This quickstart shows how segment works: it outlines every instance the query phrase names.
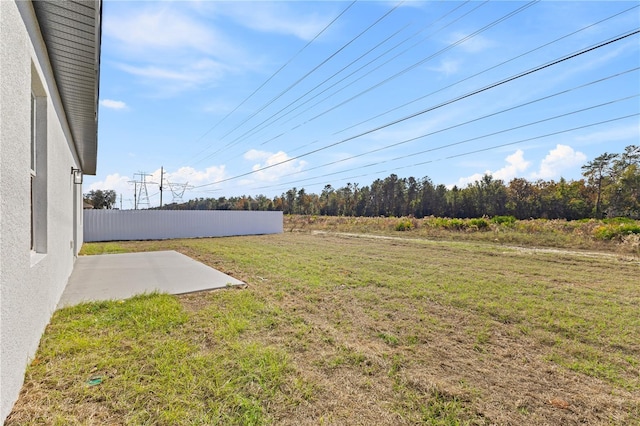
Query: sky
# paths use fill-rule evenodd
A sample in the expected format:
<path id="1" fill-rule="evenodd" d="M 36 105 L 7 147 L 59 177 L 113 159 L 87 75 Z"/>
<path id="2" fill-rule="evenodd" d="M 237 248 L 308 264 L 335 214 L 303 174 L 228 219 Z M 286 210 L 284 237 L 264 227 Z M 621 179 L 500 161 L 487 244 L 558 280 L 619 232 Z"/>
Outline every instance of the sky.
<path id="1" fill-rule="evenodd" d="M 640 142 L 640 34 L 640 5 L 633 1 L 472 1 L 406 2 L 370 1 L 233 1 L 108 1 L 103 2 L 97 175 L 85 177 L 83 190 L 114 189 L 118 195 L 117 208 L 132 209 L 136 198 L 140 209 L 160 205 L 160 181 L 164 182 L 163 203 L 197 198 L 265 195 L 272 198 L 294 187 L 319 194 L 328 183 L 337 189 L 353 182 L 363 186 L 394 173 L 400 177 L 430 178 L 435 184 L 464 187 L 488 173 L 506 183 L 516 177 L 531 180 L 582 179 L 581 166 L 606 152 L 621 153 L 626 146 Z"/>

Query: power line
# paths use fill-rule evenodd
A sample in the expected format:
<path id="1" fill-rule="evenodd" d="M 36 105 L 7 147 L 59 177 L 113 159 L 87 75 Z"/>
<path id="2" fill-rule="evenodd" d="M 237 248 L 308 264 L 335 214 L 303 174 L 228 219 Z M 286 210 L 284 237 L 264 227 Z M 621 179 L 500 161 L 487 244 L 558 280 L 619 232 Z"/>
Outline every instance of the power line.
<path id="1" fill-rule="evenodd" d="M 196 143 L 201 140 L 234 113 L 251 98 L 266 85 L 284 69 L 289 65 L 305 50 L 323 34 L 327 30 L 341 17 L 355 4 L 357 0 L 353 0 L 345 9 L 332 20 L 308 42 L 266 80 L 231 111 L 228 113 L 212 127 L 203 134 L 195 141 Z M 196 157 L 206 150 L 206 149 L 195 155 Z"/>
<path id="2" fill-rule="evenodd" d="M 469 76 L 425 95 L 419 97 L 409 102 L 393 108 L 368 119 L 345 128 L 334 133 L 336 135 L 350 129 L 407 106 L 462 83 L 473 78 L 518 59 L 551 45 L 557 42 L 579 33 L 630 11 L 639 7 L 640 5 L 636 5 L 584 27 L 548 42 L 521 54 Z"/>
<path id="3" fill-rule="evenodd" d="M 465 42 L 479 34 L 512 17 L 539 2 L 541 0 L 534 0 L 490 23 L 470 34 L 464 37 L 435 53 L 419 61 L 408 67 L 361 92 L 307 120 L 312 121 L 354 100 L 368 92 L 383 85 L 438 56 Z"/>
<path id="4" fill-rule="evenodd" d="M 468 11 L 434 32 L 428 35 L 388 60 L 377 66 L 363 75 L 324 98 L 285 122 L 286 123 L 296 118 L 334 96 L 339 92 L 350 86 L 389 63 L 393 61 L 406 53 L 410 50 L 429 39 L 439 32 L 447 28 L 466 16 L 477 10 L 481 7 L 487 4 L 489 0 L 486 0 L 474 8 Z M 409 39 L 407 39 L 358 69 L 343 79 L 338 82 L 339 83 L 384 56 L 391 51 L 393 51 Z M 463 5 L 461 5 L 456 8 L 434 22 L 434 23 L 439 21 Z"/>
<path id="5" fill-rule="evenodd" d="M 523 53 L 510 59 L 488 68 L 444 87 L 399 106 L 391 109 L 360 122 L 333 133 L 335 135 L 380 117 L 398 109 L 402 108 L 452 87 L 491 70 L 520 58 L 533 52 L 541 49 L 559 41 L 600 24 L 606 21 L 640 7 L 638 4 L 615 14 L 575 31 Z M 313 144 L 310 143 L 289 152 L 295 152 L 303 147 Z M 314 106 L 318 105 L 317 102 Z"/>
<path id="6" fill-rule="evenodd" d="M 547 122 L 579 113 L 610 105 L 630 99 L 637 98 L 640 94 L 633 95 L 613 100 L 581 109 L 568 112 L 563 114 L 557 115 L 521 125 L 470 138 L 460 141 L 434 147 L 429 149 L 408 154 L 389 159 L 387 159 L 361 166 L 358 168 L 365 168 L 400 160 L 435 151 L 459 145 L 497 135 Z M 441 132 L 437 131 L 430 134 L 421 136 L 390 145 L 394 146 L 435 134 Z M 345 173 L 342 171 L 324 175 L 329 176 L 334 174 Z M 320 167 L 321 166 L 311 169 L 307 169 L 306 172 Z M 284 176 L 290 176 L 299 172 L 297 172 Z M 373 152 L 383 150 L 378 149 Z M 315 177 L 307 179 L 315 179 Z"/>
<path id="7" fill-rule="evenodd" d="M 383 161 L 384 162 L 396 161 L 402 159 L 431 152 L 442 149 L 463 144 L 485 138 L 512 131 L 554 120 L 560 118 L 579 113 L 610 105 L 630 99 L 637 98 L 640 94 L 637 94 L 625 97 L 602 103 L 588 107 L 558 115 L 517 126 L 474 137 L 460 141 L 443 145 L 425 150 Z"/>
<path id="8" fill-rule="evenodd" d="M 405 1 L 402 0 L 392 8 L 365 29 L 328 57 L 321 62 L 308 72 L 286 88 L 260 108 L 257 110 L 235 127 L 223 135 L 220 139 L 223 139 L 261 112 L 286 93 L 296 86 L 314 72 L 324 65 L 376 25 L 393 12 Z M 232 141 L 222 148 L 223 150 L 229 147 L 234 141 Z M 213 155 L 220 152 L 220 150 L 212 154 Z"/>
<path id="9" fill-rule="evenodd" d="M 440 28 L 434 32 L 424 37 L 420 40 L 373 69 L 319 101 L 295 116 L 285 121 L 283 125 L 291 121 L 335 95 L 339 92 L 350 86 L 385 65 L 389 63 L 426 41 L 439 32 L 447 28 L 466 16 L 488 3 L 487 0 Z M 426 26 L 425 27 L 381 54 L 345 77 L 314 96 L 289 112 L 294 111 L 315 98 L 358 72 L 387 54 L 393 51 L 412 38 L 446 17 L 470 1 L 465 2 Z"/>
<path id="10" fill-rule="evenodd" d="M 550 67 L 598 49 L 640 33 L 640 29 L 636 29 L 627 32 L 615 37 L 585 48 L 538 66 L 491 84 L 431 107 L 425 109 L 369 130 L 316 149 L 282 161 L 212 183 L 204 184 L 193 188 L 199 188 L 236 179 L 275 167 L 310 155 L 344 143 L 413 118 L 478 94 Z"/>
<path id="11" fill-rule="evenodd" d="M 301 115 L 335 95 L 338 91 L 343 90 L 348 87 L 397 58 L 424 42 L 439 32 L 452 25 L 456 22 L 487 4 L 490 0 L 485 1 L 445 25 L 404 50 L 353 81 L 344 86 L 337 91 L 324 98 L 291 119 L 286 121 L 285 123 Z M 423 29 L 384 52 L 380 55 L 354 71 L 345 77 L 297 107 L 288 112 L 276 120 L 287 116 L 300 107 L 331 88 L 365 68 L 374 62 L 390 53 L 415 36 L 460 8 L 470 1 L 468 1 L 447 13 Z M 294 127 L 292 130 L 301 126 L 312 120 L 309 120 Z M 246 133 L 231 142 L 239 141 L 238 139 L 247 135 Z M 274 117 L 273 115 L 266 120 Z M 207 157 L 208 158 L 215 154 L 215 153 Z"/>
<path id="12" fill-rule="evenodd" d="M 536 72 L 540 71 L 549 67 L 605 46 L 636 34 L 640 33 L 640 29 L 636 29 L 626 34 L 586 48 L 561 58 L 512 76 L 455 98 L 425 109 L 419 111 L 366 131 L 334 143 L 327 146 L 302 155 L 297 157 L 305 156 L 349 141 L 408 120 L 443 107 L 486 91 Z"/>
<path id="13" fill-rule="evenodd" d="M 294 111 L 297 107 L 271 121 L 270 120 L 296 103 L 307 96 L 315 90 L 341 73 L 373 51 L 397 35 L 402 31 L 407 28 L 409 24 L 406 25 L 384 39 L 354 60 L 339 70 L 337 71 L 317 85 L 300 96 L 253 128 L 249 130 L 249 133 L 242 136 L 239 142 L 263 130 L 267 127 L 275 123 L 282 118 Z M 260 145 L 264 145 L 267 142 L 264 142 Z M 250 132 L 255 130 L 255 132 L 251 133 Z M 324 92 L 323 90 L 320 94 Z"/>
<path id="14" fill-rule="evenodd" d="M 496 145 L 441 158 L 416 163 L 409 165 L 402 166 L 392 169 L 375 171 L 375 172 L 341 178 L 340 181 L 351 180 L 358 178 L 405 169 L 455 158 L 493 150 L 526 142 L 529 142 L 571 132 L 627 119 L 628 118 L 640 116 L 640 112 L 627 115 L 571 128 L 545 134 Z M 336 174 L 345 173 L 351 170 L 349 170 L 331 173 L 306 179 L 298 180 L 292 182 L 280 184 L 272 186 L 260 187 L 253 189 L 262 189 L 276 187 L 286 187 L 292 184 L 297 184 L 308 180 L 325 178 Z M 360 167 L 359 169 L 383 164 L 392 160 L 384 160 L 379 162 Z M 321 181 L 311 183 L 312 185 L 324 183 Z"/>
<path id="15" fill-rule="evenodd" d="M 412 69 L 441 54 L 491 28 L 499 23 L 512 17 L 539 2 L 541 0 L 533 0 L 517 9 L 508 13 L 486 25 L 478 30 L 460 39 L 437 52 L 421 60 L 382 81 L 339 104 L 331 108 L 312 118 L 305 123 L 312 121 L 329 112 L 386 83 L 396 78 Z M 409 48 L 385 62 L 381 65 L 375 68 L 356 80 L 357 81 L 386 64 L 400 55 L 405 53 L 411 48 Z M 487 0 L 460 17 L 453 21 L 453 23 L 484 5 L 490 0 Z M 426 39 L 452 24 L 451 22 L 425 38 Z M 210 157 L 221 151 L 217 151 L 199 161 L 202 161 Z M 230 143 L 232 143 L 238 140 L 237 138 Z M 317 102 L 314 106 L 319 104 Z"/>
<path id="16" fill-rule="evenodd" d="M 561 134 L 596 126 L 622 120 L 628 118 L 640 116 L 640 113 L 635 113 L 624 116 L 585 125 L 551 133 L 535 137 L 523 139 L 516 141 L 492 146 L 476 150 L 445 157 L 444 160 L 450 159 L 496 149 L 508 146 L 540 139 Z"/>
<path id="17" fill-rule="evenodd" d="M 355 74 L 374 62 L 383 57 L 426 30 L 470 1 L 468 0 L 466 2 L 454 8 L 436 20 L 426 25 L 421 29 L 389 49 L 341 79 L 294 108 L 270 122 L 268 122 L 280 113 L 293 105 L 330 80 L 344 71 L 387 41 L 399 33 L 401 30 L 397 31 L 332 75 L 266 119 L 232 142 L 240 142 L 253 135 L 261 131 L 280 120 L 327 91 Z M 431 37 L 487 3 L 488 0 L 478 6 L 414 44 L 382 65 L 388 64 L 387 63 L 427 40 Z M 286 132 L 260 144 L 262 145 L 286 133 Z M 342 88 L 343 89 L 359 80 L 360 78 L 352 82 Z M 296 115 L 293 119 L 300 115 Z M 374 70 L 380 68 L 376 67 Z M 260 125 L 261 128 L 257 129 Z M 307 109 L 303 113 L 309 110 Z M 285 122 L 289 122 L 291 119 Z M 301 126 L 299 125 L 293 128 Z"/>
<path id="18" fill-rule="evenodd" d="M 491 117 L 508 112 L 565 94 L 599 83 L 621 76 L 640 69 L 640 67 L 637 67 L 599 79 L 568 89 L 530 101 L 489 114 L 484 115 L 470 120 L 424 134 L 387 145 L 371 150 L 310 168 L 303 171 L 294 172 L 283 176 L 289 176 L 318 169 L 324 167 L 336 164 L 395 147 L 420 139 L 438 134 L 450 130 Z M 555 116 L 560 117 L 565 115 Z"/>

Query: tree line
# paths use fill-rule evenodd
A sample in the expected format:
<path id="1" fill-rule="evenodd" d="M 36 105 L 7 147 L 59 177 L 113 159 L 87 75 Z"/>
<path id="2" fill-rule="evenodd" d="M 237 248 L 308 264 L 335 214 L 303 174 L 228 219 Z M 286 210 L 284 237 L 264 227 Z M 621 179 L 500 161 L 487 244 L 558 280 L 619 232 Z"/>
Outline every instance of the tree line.
<path id="1" fill-rule="evenodd" d="M 111 209 L 115 206 L 116 202 L 116 192 L 113 190 L 99 190 L 92 190 L 87 193 L 83 194 L 83 200 L 85 204 L 85 208 L 89 207 L 95 209 Z"/>
<path id="2" fill-rule="evenodd" d="M 278 196 L 270 198 L 265 195 L 210 198 L 197 198 L 181 204 L 167 204 L 162 209 L 207 210 L 280 210 L 287 214 L 346 216 L 413 216 L 418 218 L 431 216 L 465 218 L 510 215 L 520 219 L 537 218 L 578 220 L 586 218 L 625 217 L 640 219 L 640 146 L 630 145 L 620 154 L 604 153 L 581 167 L 584 179 L 551 181 L 539 180 L 532 182 L 522 178 L 515 178 L 506 183 L 487 174 L 477 181 L 462 188 L 455 186 L 448 188 L 442 184 L 435 184 L 428 176 L 418 179 L 413 177 L 401 178 L 394 174 L 382 179 L 377 179 L 367 186 L 349 183 L 339 189 L 327 184 L 320 194 L 306 192 L 304 188 L 292 188 Z"/>

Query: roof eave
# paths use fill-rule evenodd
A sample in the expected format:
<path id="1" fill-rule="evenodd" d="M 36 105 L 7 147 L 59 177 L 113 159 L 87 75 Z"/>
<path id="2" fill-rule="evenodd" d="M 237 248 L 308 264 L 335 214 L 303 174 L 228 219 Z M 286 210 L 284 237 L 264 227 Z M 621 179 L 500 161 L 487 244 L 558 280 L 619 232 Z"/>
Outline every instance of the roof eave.
<path id="1" fill-rule="evenodd" d="M 32 1 L 33 6 L 48 53 L 57 87 L 69 126 L 83 174 L 95 175 L 97 162 L 98 116 L 100 65 L 102 0 L 51 0 L 49 1 Z M 86 76 L 83 81 L 89 80 L 90 85 L 81 85 L 75 84 L 78 72 Z M 70 49 L 75 52 L 74 58 L 60 53 Z"/>

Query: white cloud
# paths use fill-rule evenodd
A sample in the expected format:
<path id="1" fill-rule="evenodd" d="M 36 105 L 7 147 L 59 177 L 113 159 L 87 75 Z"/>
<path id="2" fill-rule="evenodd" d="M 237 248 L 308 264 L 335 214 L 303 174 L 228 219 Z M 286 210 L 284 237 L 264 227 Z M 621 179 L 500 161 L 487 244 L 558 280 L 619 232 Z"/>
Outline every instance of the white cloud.
<path id="1" fill-rule="evenodd" d="M 253 173 L 250 178 L 242 181 L 241 184 L 248 185 L 257 182 L 272 182 L 276 181 L 285 175 L 303 170 L 307 163 L 302 160 L 296 160 L 286 161 L 291 159 L 283 150 L 276 153 L 251 149 L 244 154 L 245 159 L 251 161 L 258 161 L 252 167 Z M 288 162 L 270 168 L 266 170 L 258 171 L 265 167 L 272 166 L 287 161 Z"/>
<path id="2" fill-rule="evenodd" d="M 100 100 L 100 105 L 106 108 L 118 110 L 127 109 L 127 106 L 125 102 L 121 101 L 114 100 L 108 99 L 102 99 L 104 100 Z"/>
<path id="3" fill-rule="evenodd" d="M 256 31 L 274 33 L 286 35 L 292 35 L 303 40 L 310 40 L 318 34 L 328 23 L 336 13 L 333 9 L 330 13 L 322 14 L 315 10 L 307 12 L 302 12 L 293 8 L 286 2 L 253 2 L 249 8 L 245 2 L 203 2 L 204 6 L 208 4 L 215 13 L 224 15 L 241 25 Z"/>
<path id="4" fill-rule="evenodd" d="M 459 44 L 457 47 L 468 53 L 479 53 L 488 49 L 494 46 L 495 44 L 493 41 L 481 35 L 476 35 L 472 37 Z M 447 43 L 455 43 L 470 35 L 460 32 L 454 32 L 450 37 Z"/>
<path id="5" fill-rule="evenodd" d="M 460 67 L 461 62 L 458 60 L 444 60 L 436 67 L 430 67 L 427 69 L 446 75 L 444 76 L 449 76 L 457 73 Z"/>
<path id="6" fill-rule="evenodd" d="M 157 81 L 162 80 L 174 83 L 179 83 L 176 87 L 184 89 L 214 81 L 222 78 L 227 70 L 226 66 L 215 61 L 207 59 L 203 59 L 192 63 L 189 63 L 174 67 L 165 67 L 154 65 L 136 66 L 125 64 L 119 64 L 118 67 L 124 71 L 134 75 Z"/>
<path id="7" fill-rule="evenodd" d="M 524 153 L 522 150 L 518 149 L 515 153 L 507 157 L 506 156 L 507 165 L 494 173 L 493 174 L 493 178 L 500 179 L 506 182 L 516 177 L 523 172 L 527 170 L 531 163 L 524 159 Z"/>
<path id="8" fill-rule="evenodd" d="M 624 140 L 628 139 L 637 142 L 640 138 L 640 123 L 623 127 L 618 127 L 602 131 L 595 132 L 584 136 L 580 136 L 573 139 L 577 142 L 592 144 Z"/>
<path id="9" fill-rule="evenodd" d="M 207 167 L 205 170 L 199 170 L 189 166 L 181 167 L 174 171 L 164 169 L 163 178 L 163 203 L 180 202 L 197 197 L 210 197 L 212 193 L 220 191 L 220 184 L 215 184 L 227 178 L 225 165 Z M 153 192 L 156 196 L 151 197 L 151 201 L 152 205 L 159 205 L 159 197 L 157 193 L 159 191 L 159 184 L 161 180 L 161 169 L 157 169 L 147 177 L 147 182 L 154 182 L 149 188 L 150 195 L 152 194 L 151 187 L 154 187 Z M 207 185 L 201 188 L 197 188 L 203 185 Z"/>
<path id="10" fill-rule="evenodd" d="M 196 186 L 218 182 L 226 178 L 226 168 L 224 164 L 219 166 L 212 166 L 202 170 L 198 170 L 192 167 L 182 167 L 173 172 L 165 169 L 164 174 L 164 178 L 165 182 L 171 182 L 179 184 L 187 184 L 190 186 Z M 152 173 L 150 180 L 156 182 L 160 182 L 161 174 L 161 170 L 158 169 Z"/>
<path id="11" fill-rule="evenodd" d="M 258 160 L 262 160 L 267 158 L 271 155 L 269 152 L 256 150 L 257 149 L 251 149 L 245 153 L 243 157 L 248 160 L 253 161 Z"/>
<path id="12" fill-rule="evenodd" d="M 449 185 L 448 184 L 449 189 L 455 185 L 459 188 L 463 188 L 467 186 L 468 185 L 480 180 L 486 174 L 491 174 L 493 173 L 489 170 L 488 170 L 484 173 L 476 173 L 472 175 L 465 177 L 459 178 L 459 179 L 455 184 Z"/>
<path id="13" fill-rule="evenodd" d="M 587 157 L 584 153 L 575 150 L 569 146 L 558 144 L 554 150 L 553 148 L 541 162 L 539 171 L 532 173 L 531 177 L 535 179 L 542 179 L 546 180 L 560 177 L 563 171 L 582 165 L 586 161 Z"/>
<path id="14" fill-rule="evenodd" d="M 141 81 L 154 88 L 154 96 L 172 96 L 182 91 L 216 83 L 229 73 L 240 68 L 232 64 L 246 63 L 249 59 L 239 44 L 217 30 L 213 24 L 191 10 L 171 3 L 146 3 L 117 3 L 116 11 L 106 15 L 104 26 L 104 43 L 110 43 L 103 51 L 110 51 L 117 58 L 113 62 L 117 68 L 132 75 L 141 77 Z"/>
<path id="15" fill-rule="evenodd" d="M 118 13 L 107 14 L 103 27 L 105 36 L 117 40 L 117 47 L 136 55 L 142 54 L 148 57 L 152 57 L 159 53 L 165 54 L 169 51 L 178 51 L 187 49 L 208 53 L 214 52 L 222 46 L 219 37 L 212 28 L 205 25 L 198 20 L 172 8 L 164 6 L 152 9 L 148 7 L 142 10 L 129 7 Z"/>
<path id="16" fill-rule="evenodd" d="M 486 174 L 490 174 L 494 179 L 506 182 L 520 175 L 528 169 L 531 163 L 524 159 L 524 152 L 519 149 L 516 152 L 506 157 L 505 160 L 508 163 L 503 167 L 495 171 L 487 170 L 483 173 L 476 173 L 467 177 L 460 178 L 456 184 L 459 187 L 466 187 L 468 184 L 473 183 L 479 180 Z"/>
<path id="17" fill-rule="evenodd" d="M 547 180 L 561 177 L 563 172 L 570 169 L 583 164 L 587 159 L 586 155 L 581 152 L 575 150 L 569 146 L 558 144 L 554 149 L 550 150 L 548 154 L 541 160 L 539 170 L 531 173 L 528 177 L 530 179 L 540 179 Z M 479 180 L 486 174 L 490 174 L 493 178 L 508 182 L 514 178 L 521 176 L 529 169 L 531 162 L 524 159 L 524 152 L 520 149 L 505 158 L 507 164 L 503 167 L 495 171 L 487 170 L 483 173 L 478 173 L 465 177 L 460 178 L 455 184 L 459 187 L 464 187 Z"/>
<path id="18" fill-rule="evenodd" d="M 104 180 L 95 182 L 89 185 L 87 192 L 94 190 L 114 190 L 119 197 L 122 194 L 128 194 L 129 192 L 133 192 L 133 187 L 127 182 L 132 179 L 126 176 L 122 176 L 118 173 L 114 173 L 106 176 Z"/>

